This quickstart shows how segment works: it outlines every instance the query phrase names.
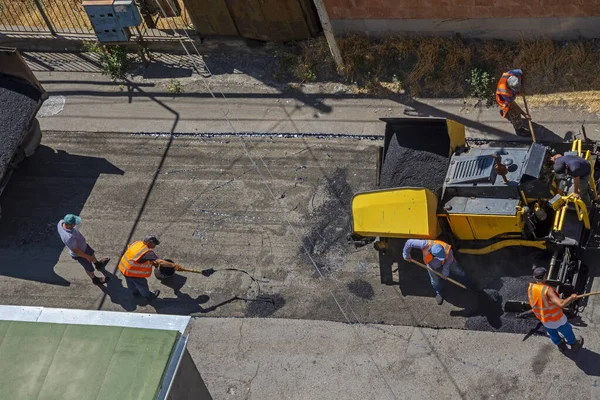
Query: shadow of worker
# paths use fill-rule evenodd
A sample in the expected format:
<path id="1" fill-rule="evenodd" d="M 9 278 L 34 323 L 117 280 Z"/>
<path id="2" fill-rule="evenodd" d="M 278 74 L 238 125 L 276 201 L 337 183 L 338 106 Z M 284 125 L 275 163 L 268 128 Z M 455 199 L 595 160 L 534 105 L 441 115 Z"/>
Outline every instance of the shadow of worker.
<path id="1" fill-rule="evenodd" d="M 0 275 L 26 280 L 55 285 L 69 286 L 70 282 L 55 273 L 54 269 L 64 248 L 57 231 L 57 223 L 67 213 L 80 214 L 97 181 L 102 174 L 124 175 L 123 171 L 101 157 L 80 156 L 41 145 L 34 155 L 22 162 L 14 172 L 0 200 L 2 211 L 2 220 L 0 224 Z M 78 268 L 76 261 L 73 261 L 73 268 Z"/>
<path id="2" fill-rule="evenodd" d="M 577 351 L 566 350 L 564 354 L 576 364 L 582 372 L 589 376 L 600 376 L 600 354 L 597 353 L 584 347 Z"/>
<path id="3" fill-rule="evenodd" d="M 166 298 L 160 297 L 152 301 L 149 305 L 155 308 L 156 312 L 160 314 L 189 315 L 195 313 L 206 313 L 214 310 L 216 307 L 203 308 L 200 304 L 206 304 L 211 298 L 207 295 L 200 295 L 194 298 L 188 294 L 181 291 L 187 280 L 187 277 L 176 273 L 171 276 L 159 280 L 163 285 L 172 289 L 177 298 Z"/>

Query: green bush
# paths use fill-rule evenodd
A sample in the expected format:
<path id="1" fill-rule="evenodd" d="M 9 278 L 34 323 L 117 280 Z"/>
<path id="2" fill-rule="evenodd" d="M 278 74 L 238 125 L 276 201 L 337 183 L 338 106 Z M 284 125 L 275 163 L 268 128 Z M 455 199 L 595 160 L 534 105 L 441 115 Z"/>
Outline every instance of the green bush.
<path id="1" fill-rule="evenodd" d="M 469 85 L 470 92 L 470 96 L 479 100 L 489 108 L 494 104 L 495 92 L 495 81 L 492 75 L 486 71 L 478 68 L 472 68 L 467 81 Z"/>
<path id="2" fill-rule="evenodd" d="M 127 70 L 129 66 L 129 60 L 125 51 L 121 46 L 115 45 L 109 45 L 105 46 L 92 42 L 83 42 L 83 51 L 91 53 L 98 54 L 100 58 L 100 63 L 102 67 L 102 74 L 109 76 L 113 81 L 125 80 Z"/>

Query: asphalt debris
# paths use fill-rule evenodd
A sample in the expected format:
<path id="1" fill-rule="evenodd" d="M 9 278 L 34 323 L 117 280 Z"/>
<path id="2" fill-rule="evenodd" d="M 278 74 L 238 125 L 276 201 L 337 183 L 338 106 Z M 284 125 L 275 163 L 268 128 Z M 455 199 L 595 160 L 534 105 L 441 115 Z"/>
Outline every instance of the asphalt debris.
<path id="1" fill-rule="evenodd" d="M 375 294 L 373 287 L 370 283 L 361 279 L 357 279 L 348 283 L 347 287 L 350 292 L 356 296 L 366 300 L 371 300 Z"/>
<path id="2" fill-rule="evenodd" d="M 245 316 L 251 318 L 261 318 L 268 317 L 272 315 L 278 310 L 282 308 L 285 304 L 285 299 L 280 294 L 276 293 L 269 295 L 262 295 L 253 301 L 249 301 L 245 312 Z"/>
<path id="3" fill-rule="evenodd" d="M 443 185 L 447 170 L 449 158 L 429 151 L 410 148 L 401 146 L 396 138 L 395 134 L 390 141 L 386 152 L 381 170 L 380 185 L 382 189 L 402 187 L 424 187 L 430 190 L 434 193 L 439 193 Z"/>
<path id="4" fill-rule="evenodd" d="M 28 128 L 30 123 L 34 118 L 38 108 L 38 99 L 31 97 L 30 89 L 22 86 L 27 84 L 19 84 L 15 82 L 5 82 L 9 80 L 4 78 L 0 87 L 0 144 L 0 171 L 10 163 Z"/>
<path id="5" fill-rule="evenodd" d="M 320 274 L 328 275 L 339 268 L 339 265 L 343 260 L 348 248 L 347 238 L 348 232 L 351 232 L 351 204 L 353 192 L 347 181 L 347 171 L 343 169 L 337 169 L 334 174 L 323 182 L 327 193 L 326 200 L 315 209 L 310 219 L 311 224 L 303 239 L 299 254 L 307 262 L 316 265 L 319 271 L 315 274 L 317 278 Z"/>

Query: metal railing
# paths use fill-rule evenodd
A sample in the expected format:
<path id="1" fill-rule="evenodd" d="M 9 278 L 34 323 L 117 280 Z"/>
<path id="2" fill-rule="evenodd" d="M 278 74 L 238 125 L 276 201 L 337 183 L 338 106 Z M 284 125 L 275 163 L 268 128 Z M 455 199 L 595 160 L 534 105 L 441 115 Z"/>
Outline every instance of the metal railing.
<path id="1" fill-rule="evenodd" d="M 0 32 L 8 34 L 46 34 L 54 36 L 62 36 L 79 39 L 92 39 L 94 35 L 93 29 L 80 0 L 0 0 Z M 175 39 L 186 36 L 184 30 L 194 31 L 188 14 L 180 0 L 181 15 L 168 18 L 163 18 L 157 15 L 146 15 L 139 28 L 145 40 L 162 40 Z M 132 40 L 135 36 L 135 29 L 132 29 Z"/>

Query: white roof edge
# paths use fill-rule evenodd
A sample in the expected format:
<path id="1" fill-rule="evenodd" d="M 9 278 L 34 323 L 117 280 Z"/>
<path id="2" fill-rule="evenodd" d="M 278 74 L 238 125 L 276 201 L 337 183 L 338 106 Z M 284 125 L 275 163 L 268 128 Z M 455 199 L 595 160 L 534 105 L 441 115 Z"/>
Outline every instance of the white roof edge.
<path id="1" fill-rule="evenodd" d="M 31 322 L 60 323 L 65 324 L 94 325 L 123 327 L 147 329 L 154 329 L 176 331 L 178 330 L 183 336 L 191 318 L 190 316 L 165 315 L 158 314 L 138 313 L 104 311 L 37 307 L 18 306 L 0 305 L 0 320 Z"/>

